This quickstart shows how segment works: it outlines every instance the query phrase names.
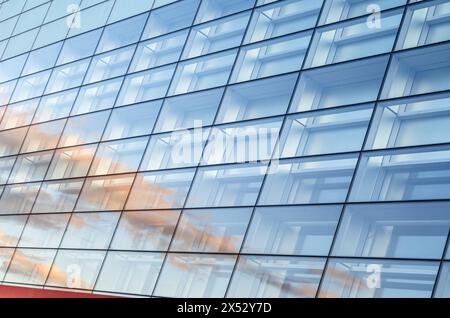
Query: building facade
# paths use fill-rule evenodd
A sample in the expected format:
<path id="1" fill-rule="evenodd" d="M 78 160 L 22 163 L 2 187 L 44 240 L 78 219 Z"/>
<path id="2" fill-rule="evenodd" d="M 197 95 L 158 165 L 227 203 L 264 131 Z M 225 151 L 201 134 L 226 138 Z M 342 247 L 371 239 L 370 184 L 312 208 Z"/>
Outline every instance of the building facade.
<path id="1" fill-rule="evenodd" d="M 113 295 L 156 297 L 450 297 L 450 140 L 450 0 L 180 0 L 4 0 L 0 2 L 0 281 L 7 285 Z"/>

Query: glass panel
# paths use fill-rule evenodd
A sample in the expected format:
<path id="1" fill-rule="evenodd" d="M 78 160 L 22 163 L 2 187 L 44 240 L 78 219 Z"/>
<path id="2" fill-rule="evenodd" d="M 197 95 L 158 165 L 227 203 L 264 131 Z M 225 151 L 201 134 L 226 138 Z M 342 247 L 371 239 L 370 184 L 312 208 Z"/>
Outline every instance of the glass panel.
<path id="1" fill-rule="evenodd" d="M 60 50 L 62 45 L 62 41 L 58 43 L 54 44 L 31 52 L 29 56 L 26 64 L 22 73 L 22 76 L 41 71 L 50 68 L 54 66 Z"/>
<path id="2" fill-rule="evenodd" d="M 34 43 L 33 48 L 43 47 L 49 44 L 56 42 L 61 41 L 65 39 L 68 31 L 68 25 L 67 18 L 61 18 L 63 19 L 56 20 L 47 24 L 43 24 L 39 30 L 39 34 L 38 34 Z M 33 41 L 29 42 L 33 44 Z"/>
<path id="3" fill-rule="evenodd" d="M 450 61 L 448 57 L 450 53 L 450 45 L 436 45 L 436 46 L 398 53 L 394 55 L 383 89 L 382 98 L 392 98 L 412 95 L 429 93 L 435 91 L 447 90 L 450 89 Z"/>
<path id="4" fill-rule="evenodd" d="M 165 36 L 143 42 L 138 45 L 136 52 L 130 67 L 130 72 L 135 72 L 172 63 L 177 62 L 179 58 L 188 34 L 188 30 L 172 33 Z"/>
<path id="5" fill-rule="evenodd" d="M 33 119 L 33 123 L 41 122 L 60 118 L 67 117 L 69 114 L 78 92 L 78 89 L 73 89 L 71 90 L 62 92 L 50 95 L 44 96 L 41 99 L 38 110 L 36 112 Z"/>
<path id="6" fill-rule="evenodd" d="M 175 65 L 169 65 L 158 68 L 126 76 L 125 80 L 116 105 L 122 105 L 131 104 L 148 100 L 160 98 L 164 97 L 166 94 L 171 80 L 175 70 Z"/>
<path id="7" fill-rule="evenodd" d="M 357 155 L 344 155 L 340 156 L 325 156 L 308 158 L 284 160 L 280 161 L 278 165 L 271 168 L 274 172 L 268 175 L 261 193 L 259 204 L 263 205 L 282 204 L 334 203 L 335 202 L 343 202 L 346 198 L 355 167 L 358 159 Z"/>
<path id="8" fill-rule="evenodd" d="M 199 255 L 177 254 L 169 254 L 167 257 L 160 275 L 154 294 L 155 296 L 178 297 L 186 298 L 190 297 L 199 298 L 206 298 L 213 297 L 215 298 L 224 297 L 227 287 L 235 262 L 236 256 L 214 255 Z"/>
<path id="9" fill-rule="evenodd" d="M 6 158 L 1 158 L 0 161 L 0 184 L 4 184 L 7 182 L 8 178 L 16 159 L 15 157 L 8 157 Z M 1 134 L 0 137 L 2 137 Z"/>
<path id="10" fill-rule="evenodd" d="M 77 60 L 91 56 L 93 54 L 99 40 L 102 30 L 98 29 L 66 40 L 62 49 L 59 56 L 58 60 L 57 65 L 68 63 Z"/>
<path id="11" fill-rule="evenodd" d="M 290 110 L 292 112 L 306 111 L 373 101 L 377 99 L 389 58 L 385 56 L 376 58 L 348 63 L 302 72 Z"/>
<path id="12" fill-rule="evenodd" d="M 373 105 L 362 105 L 315 112 L 306 114 L 292 115 L 287 118 L 281 136 L 281 151 L 282 157 L 292 157 L 356 151 L 361 150 L 369 123 L 373 110 Z"/>
<path id="13" fill-rule="evenodd" d="M 412 6 L 406 11 L 402 28 L 397 45 L 397 49 L 405 49 L 450 40 L 450 2 L 443 0 L 438 0 Z"/>
<path id="14" fill-rule="evenodd" d="M 122 215 L 111 245 L 111 249 L 126 250 L 139 250 L 162 251 L 167 250 L 177 223 L 179 217 L 180 211 L 174 210 L 166 210 L 164 211 L 125 211 Z"/>
<path id="15" fill-rule="evenodd" d="M 76 27 L 72 27 L 69 32 L 68 36 L 72 36 L 87 32 L 100 27 L 104 26 L 109 16 L 114 3 L 114 1 L 105 1 L 99 4 L 82 10 L 80 14 L 82 18 L 82 22 Z M 81 1 L 85 4 L 86 0 Z"/>
<path id="16" fill-rule="evenodd" d="M 0 214 L 10 214 L 29 213 L 33 205 L 41 183 L 29 183 L 25 184 L 11 185 L 5 186 L 0 200 Z"/>
<path id="17" fill-rule="evenodd" d="M 272 116 L 284 114 L 288 107 L 298 74 L 294 74 L 285 76 L 251 82 L 228 87 L 215 123 L 224 123 Z"/>
<path id="18" fill-rule="evenodd" d="M 71 5 L 77 6 L 80 4 L 81 0 L 59 0 L 57 1 L 52 2 L 49 10 L 45 18 L 44 22 L 52 21 L 65 16 L 72 11 L 69 10 Z M 39 0 L 44 2 L 47 0 Z M 27 1 L 28 4 L 31 1 Z"/>
<path id="19" fill-rule="evenodd" d="M 450 296 L 450 262 L 444 262 L 441 266 L 439 277 L 439 279 L 436 283 L 436 289 L 434 295 L 434 297 L 439 298 L 449 298 Z"/>
<path id="20" fill-rule="evenodd" d="M 70 214 L 47 214 L 45 215 L 33 215 L 29 217 L 28 221 L 19 243 L 19 247 L 30 247 L 53 248 L 58 248 L 69 218 Z"/>
<path id="21" fill-rule="evenodd" d="M 250 16 L 250 12 L 247 12 L 219 20 L 218 20 L 192 28 L 182 57 L 185 58 L 191 58 L 207 54 L 224 50 L 238 46 L 241 44 Z"/>
<path id="22" fill-rule="evenodd" d="M 346 0 L 326 0 L 320 20 L 320 24 L 327 24 L 345 20 L 369 14 L 375 15 L 380 12 L 391 8 L 406 4 L 408 0 L 364 0 L 360 1 Z M 369 15 L 370 20 L 374 18 Z"/>
<path id="23" fill-rule="evenodd" d="M 53 158 L 49 169 L 46 176 L 46 179 L 57 179 L 78 177 L 82 177 L 86 176 L 91 162 L 96 150 L 97 145 L 89 145 L 83 146 L 60 149 L 56 150 L 55 154 Z"/>
<path id="24" fill-rule="evenodd" d="M 17 78 L 21 75 L 22 69 L 28 57 L 27 53 L 22 55 L 9 59 L 0 63 L 0 71 L 1 69 L 0 78 L 0 82 L 4 82 L 13 79 Z"/>
<path id="25" fill-rule="evenodd" d="M 302 255 L 322 255 L 327 256 L 330 248 L 342 208 L 340 205 L 326 205 L 322 206 L 311 206 L 256 208 L 242 251 L 246 253 L 267 254 Z"/>
<path id="26" fill-rule="evenodd" d="M 436 202 L 432 203 L 396 204 L 352 205 L 346 207 L 335 242 L 332 255 L 341 256 L 352 256 L 398 258 L 415 258 L 440 259 L 443 253 L 450 226 L 449 204 L 444 202 Z"/>
<path id="27" fill-rule="evenodd" d="M 231 82 L 239 82 L 300 70 L 311 38 L 311 32 L 306 32 L 262 42 L 241 48 L 231 80 Z"/>
<path id="28" fill-rule="evenodd" d="M 154 124 L 162 102 L 160 101 L 156 101 L 154 102 L 149 102 L 131 106 L 117 108 L 113 110 L 111 117 L 104 133 L 103 140 L 117 139 L 137 136 L 149 134 L 152 132 Z"/>
<path id="29" fill-rule="evenodd" d="M 14 128 L 22 126 L 29 125 L 37 108 L 39 103 L 39 98 L 14 104 L 11 104 L 7 107 L 0 124 L 0 129 L 7 129 Z"/>
<path id="30" fill-rule="evenodd" d="M 380 15 L 377 20 L 373 21 L 362 18 L 319 29 L 315 35 L 306 62 L 306 67 L 313 67 L 355 59 L 389 52 L 392 50 L 402 16 L 401 12 L 397 11 L 389 11 Z"/>
<path id="31" fill-rule="evenodd" d="M 226 16 L 252 8 L 256 0 L 229 0 L 225 1 L 207 0 L 203 0 L 198 13 L 196 19 L 195 23 L 202 23 L 208 21 L 217 19 L 221 17 Z"/>
<path id="32" fill-rule="evenodd" d="M 208 207 L 231 206 L 247 206 L 254 205 L 258 195 L 266 170 L 266 165 L 229 165 L 225 166 L 200 168 L 193 183 L 191 191 L 186 204 L 187 207 Z"/>
<path id="33" fill-rule="evenodd" d="M 51 149 L 55 148 L 58 142 L 66 121 L 65 118 L 61 120 L 53 121 L 45 123 L 35 125 L 31 126 L 29 130 L 26 138 L 23 145 L 22 144 L 21 152 L 30 152 Z"/>
<path id="34" fill-rule="evenodd" d="M 8 104 L 18 81 L 16 79 L 15 81 L 11 81 L 4 83 L 0 84 L 0 106 Z M 20 84 L 23 85 L 23 84 L 24 83 Z"/>
<path id="35" fill-rule="evenodd" d="M 439 263 L 435 262 L 411 261 L 369 260 L 331 259 L 328 264 L 318 297 L 327 298 L 430 298 L 437 273 L 439 267 Z"/>
<path id="36" fill-rule="evenodd" d="M 11 258 L 16 249 L 12 248 L 3 248 L 1 249 L 0 250 L 0 278 L 2 281 L 4 277 L 9 266 Z"/>
<path id="37" fill-rule="evenodd" d="M 132 45 L 134 46 L 130 46 L 116 50 L 98 55 L 93 58 L 85 79 L 84 78 L 84 83 L 91 83 L 104 80 L 115 77 L 123 75 L 127 72 L 128 67 L 134 52 L 136 46 Z"/>
<path id="38" fill-rule="evenodd" d="M 181 169 L 179 170 L 154 172 L 148 173 L 141 173 L 137 174 L 136 179 L 130 194 L 129 200 L 126 206 L 127 210 L 147 209 L 182 208 L 194 175 L 195 169 Z"/>
<path id="39" fill-rule="evenodd" d="M 209 134 L 209 129 L 195 129 L 195 130 L 172 132 L 172 133 L 153 135 L 150 139 L 150 141 L 140 168 L 141 171 L 150 170 L 155 170 L 185 167 L 196 166 L 199 161 L 205 144 Z"/>
<path id="40" fill-rule="evenodd" d="M 211 125 L 222 97 L 224 89 L 215 89 L 202 92 L 179 96 L 166 99 L 165 101 L 155 128 L 155 132 L 171 131 L 181 129 L 186 129 L 196 127 Z"/>
<path id="41" fill-rule="evenodd" d="M 308 29 L 315 26 L 322 6 L 323 0 L 316 1 L 300 0 L 289 0 L 287 1 L 280 1 L 270 5 L 255 9 L 247 33 L 245 42 L 248 43 L 269 39 L 275 37 Z"/>
<path id="42" fill-rule="evenodd" d="M 18 283 L 44 285 L 53 260 L 57 250 L 22 249 L 17 249 L 14 254 L 8 271 L 5 277 L 5 281 Z"/>
<path id="43" fill-rule="evenodd" d="M 61 246 L 63 248 L 92 249 L 107 249 L 113 235 L 113 232 L 117 223 L 120 213 L 111 213 L 97 212 L 95 213 L 76 213 L 72 214 L 70 221 L 65 233 Z"/>
<path id="44" fill-rule="evenodd" d="M 26 182 L 34 181 L 43 180 L 51 159 L 53 155 L 53 151 L 48 151 L 46 152 L 34 153 L 26 155 L 20 155 L 17 159 L 13 170 L 9 179 L 9 183 Z"/>
<path id="45" fill-rule="evenodd" d="M 122 176 L 100 177 L 90 178 L 86 179 L 84 186 L 76 206 L 75 211 L 118 210 L 122 209 L 134 178 L 134 175 L 120 175 Z"/>
<path id="46" fill-rule="evenodd" d="M 437 95 L 427 95 L 423 97 L 404 99 L 391 102 L 381 103 L 377 106 L 370 132 L 365 147 L 367 149 L 388 148 L 443 143 L 450 141 L 450 108 L 450 94 L 439 94 Z"/>
<path id="47" fill-rule="evenodd" d="M 22 127 L 24 128 L 13 129 L 0 132 L 0 156 L 7 156 L 11 155 L 18 154 L 21 147 L 23 141 L 28 130 L 28 127 Z"/>
<path id="48" fill-rule="evenodd" d="M 450 151 L 449 147 L 427 147 L 429 148 L 410 149 L 363 154 L 361 158 L 358 170 L 356 174 L 350 197 L 351 201 L 380 201 L 411 200 L 442 199 L 449 198 L 450 192 Z"/>
<path id="49" fill-rule="evenodd" d="M 145 28 L 144 33 L 142 38 L 145 39 L 154 37 L 175 31 L 182 29 L 191 25 L 193 21 L 200 1 L 198 0 L 188 0 L 175 3 L 171 5 L 152 11 L 149 19 Z"/>
<path id="50" fill-rule="evenodd" d="M 195 210 L 184 210 L 180 219 L 170 250 L 172 251 L 203 252 L 238 253 L 242 243 L 252 212 L 252 208 L 242 209 L 235 209 Z"/>
<path id="51" fill-rule="evenodd" d="M 98 175 L 131 172 L 137 171 L 139 165 L 147 144 L 148 142 L 148 137 L 128 139 L 104 143 L 101 143 L 98 148 L 97 152 L 91 167 L 89 175 Z"/>
<path id="52" fill-rule="evenodd" d="M 147 11 L 151 9 L 154 2 L 154 0 L 148 0 L 134 1 L 131 6 L 129 0 L 116 0 L 110 16 L 107 23 L 111 23 L 143 12 Z M 138 27 L 134 25 L 134 28 L 138 28 L 140 31 L 143 27 L 143 25 Z"/>
<path id="53" fill-rule="evenodd" d="M 18 80 L 17 85 L 14 91 L 14 93 L 11 99 L 11 103 L 29 99 L 42 95 L 47 84 L 51 71 L 49 70 L 24 77 L 23 77 Z"/>
<path id="54" fill-rule="evenodd" d="M 272 156 L 279 134 L 282 123 L 282 118 L 267 119 L 249 122 L 229 124 L 225 126 L 216 126 L 212 128 L 208 143 L 205 148 L 202 160 L 202 164 L 207 165 L 225 163 L 237 163 L 258 162 L 262 160 L 269 160 Z"/>
<path id="55" fill-rule="evenodd" d="M 96 142 L 100 140 L 102 134 L 110 113 L 110 111 L 104 111 L 80 116 L 72 117 L 68 120 L 59 144 L 60 147 L 65 147 L 80 144 Z"/>
<path id="56" fill-rule="evenodd" d="M 0 247 L 16 247 L 18 241 L 22 232 L 24 226 L 28 216 L 0 216 Z"/>
<path id="57" fill-rule="evenodd" d="M 83 179 L 70 179 L 70 180 L 51 182 L 44 182 L 41 187 L 35 204 L 33 207 L 33 213 L 63 212 L 72 212 L 83 184 Z"/>
<path id="58" fill-rule="evenodd" d="M 96 286 L 96 290 L 115 292 L 136 294 L 145 295 L 151 295 L 157 279 L 164 258 L 164 254 L 152 253 L 118 252 L 109 252 L 107 256 L 98 280 Z"/>
<path id="59" fill-rule="evenodd" d="M 220 86 L 227 84 L 233 65 L 235 59 L 237 54 L 237 50 L 231 50 L 187 61 L 179 64 L 169 91 L 169 95 L 186 93 Z"/>
<path id="60" fill-rule="evenodd" d="M 115 49 L 138 41 L 141 35 L 142 29 L 147 19 L 148 14 L 144 14 L 110 25 L 105 28 L 97 48 L 96 53 L 100 53 Z M 130 7 L 134 7 L 134 5 L 129 5 Z"/>
<path id="61" fill-rule="evenodd" d="M 49 275 L 46 285 L 82 289 L 92 289 L 104 258 L 106 252 L 94 251 L 81 251 L 59 250 Z"/>
<path id="62" fill-rule="evenodd" d="M 78 61 L 73 63 L 55 68 L 49 81 L 48 85 L 46 89 L 46 93 L 51 93 L 75 87 L 80 86 L 82 82 L 87 69 L 89 65 L 89 58 L 84 60 Z"/>
<path id="63" fill-rule="evenodd" d="M 314 298 L 320 281 L 321 275 L 325 265 L 325 260 L 310 258 L 280 257 L 271 256 L 240 256 L 227 296 L 227 297 L 248 298 Z"/>

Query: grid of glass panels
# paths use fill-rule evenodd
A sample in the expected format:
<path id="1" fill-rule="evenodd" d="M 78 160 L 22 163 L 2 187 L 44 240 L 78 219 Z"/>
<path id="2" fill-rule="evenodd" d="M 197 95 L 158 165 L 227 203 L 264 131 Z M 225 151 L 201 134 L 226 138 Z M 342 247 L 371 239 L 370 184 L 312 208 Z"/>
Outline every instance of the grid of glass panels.
<path id="1" fill-rule="evenodd" d="M 450 0 L 278 0 L 135 0 L 9 0 L 0 2 L 0 279 L 2 283 L 134 296 L 189 297 L 450 297 L 450 87 Z"/>

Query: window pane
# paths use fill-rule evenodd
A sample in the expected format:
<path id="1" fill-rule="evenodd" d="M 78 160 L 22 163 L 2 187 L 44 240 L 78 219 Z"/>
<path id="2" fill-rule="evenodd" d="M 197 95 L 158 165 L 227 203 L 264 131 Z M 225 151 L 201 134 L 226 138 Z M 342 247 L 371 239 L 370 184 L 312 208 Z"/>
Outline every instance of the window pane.
<path id="1" fill-rule="evenodd" d="M 240 256 L 227 296 L 227 297 L 248 298 L 313 298 L 315 296 L 325 264 L 325 260 L 310 258 L 280 257 L 272 256 Z"/>
<path id="2" fill-rule="evenodd" d="M 51 149 L 55 148 L 58 142 L 66 121 L 65 118 L 61 120 L 53 121 L 45 123 L 35 125 L 31 126 L 29 130 L 26 138 L 23 145 L 22 144 L 21 152 L 30 152 Z"/>
<path id="3" fill-rule="evenodd" d="M 67 178 L 82 177 L 86 176 L 91 162 L 97 147 L 97 145 L 88 145 L 84 146 L 60 149 L 56 151 L 45 179 L 58 179 Z"/>
<path id="4" fill-rule="evenodd" d="M 202 92 L 196 93 L 169 98 L 165 100 L 158 122 L 156 123 L 155 132 L 171 131 L 181 129 L 186 129 L 196 127 L 211 125 L 222 97 L 223 93 L 223 89 L 215 89 Z"/>
<path id="5" fill-rule="evenodd" d="M 122 209 L 134 178 L 134 175 L 119 175 L 121 176 L 102 177 L 88 178 L 85 183 L 75 209 L 77 211 L 85 211 L 118 210 Z"/>
<path id="6" fill-rule="evenodd" d="M 257 208 L 251 222 L 243 249 L 244 253 L 271 254 L 298 255 L 328 255 L 338 221 L 342 208 L 340 205 L 325 205 L 323 206 L 301 206 L 295 207 Z"/>
<path id="7" fill-rule="evenodd" d="M 21 75 L 22 69 L 28 57 L 27 53 L 19 56 L 7 60 L 0 63 L 0 68 L 2 72 L 0 74 L 0 82 L 3 82 L 11 80 L 17 78 Z M 27 75 L 24 72 L 23 75 Z"/>
<path id="8" fill-rule="evenodd" d="M 200 0 L 188 0 L 186 1 L 180 1 L 171 5 L 152 11 L 149 19 L 145 28 L 144 33 L 142 38 L 145 39 L 154 37 L 175 31 L 182 29 L 191 25 L 196 13 Z"/>
<path id="9" fill-rule="evenodd" d="M 388 52 L 392 50 L 402 15 L 400 11 L 389 11 L 380 15 L 378 24 L 369 20 L 362 18 L 320 29 L 316 33 L 306 61 L 306 67 L 313 67 L 380 54 Z"/>
<path id="10" fill-rule="evenodd" d="M 397 49 L 404 49 L 450 40 L 450 5 L 448 1 L 438 0 L 412 6 L 406 11 L 405 18 L 397 45 Z"/>
<path id="11" fill-rule="evenodd" d="M 46 93 L 51 93 L 75 87 L 81 85 L 84 76 L 89 65 L 89 59 L 83 60 L 59 67 L 54 69 L 46 89 Z"/>
<path id="12" fill-rule="evenodd" d="M 125 80 L 116 105 L 125 105 L 160 98 L 165 97 L 171 80 L 175 70 L 175 65 L 170 65 L 142 72 L 129 75 L 125 77 Z"/>
<path id="13" fill-rule="evenodd" d="M 11 99 L 11 102 L 16 102 L 36 97 L 42 95 L 47 84 L 51 72 L 52 71 L 48 70 L 43 72 L 38 73 L 24 77 L 18 80 L 17 85 L 14 91 L 14 93 Z"/>
<path id="14" fill-rule="evenodd" d="M 247 206 L 254 205 L 258 195 L 266 170 L 266 165 L 229 165 L 225 166 L 200 168 L 193 183 L 191 191 L 186 204 L 187 207 L 208 207 L 231 206 Z"/>
<path id="15" fill-rule="evenodd" d="M 0 231 L 1 235 L 0 238 L 0 243 L 1 247 L 16 247 L 18 241 L 21 235 L 23 229 L 27 220 L 27 216 L 0 216 Z"/>
<path id="16" fill-rule="evenodd" d="M 450 94 L 440 94 L 438 95 L 428 95 L 418 98 L 412 98 L 383 103 L 378 104 L 369 135 L 365 147 L 367 149 L 390 148 L 450 142 L 450 112 Z"/>
<path id="17" fill-rule="evenodd" d="M 1 121 L 0 125 L 0 129 L 8 129 L 28 125 L 30 124 L 37 107 L 39 103 L 39 99 L 28 100 L 23 102 L 8 105 L 3 115 L 3 119 Z"/>
<path id="18" fill-rule="evenodd" d="M 131 172 L 137 171 L 140 162 L 148 142 L 148 137 L 144 137 L 142 138 L 128 139 L 104 143 L 101 143 L 98 148 L 97 152 L 91 167 L 89 175 L 98 175 Z"/>
<path id="19" fill-rule="evenodd" d="M 154 294 L 156 296 L 194 298 L 224 297 L 225 293 L 235 262 L 235 256 L 215 255 L 199 255 L 177 254 L 169 254 L 167 257 L 160 275 Z"/>
<path id="20" fill-rule="evenodd" d="M 272 168 L 275 172 L 268 175 L 261 193 L 259 204 L 263 205 L 282 204 L 332 203 L 336 203 L 343 202 L 346 198 L 357 160 L 357 155 L 343 155 L 341 156 L 326 156 L 289 160 L 283 160 L 279 162 L 278 166 Z"/>
<path id="21" fill-rule="evenodd" d="M 17 80 L 13 80 L 15 81 L 11 81 L 4 83 L 0 84 L 0 105 L 4 105 L 8 104 L 16 86 Z M 23 85 L 23 84 L 24 83 L 20 84 Z"/>
<path id="22" fill-rule="evenodd" d="M 53 248 L 58 248 L 59 244 L 64 233 L 65 228 L 70 215 L 68 214 L 48 214 L 44 215 L 33 215 L 29 217 L 27 224 L 19 242 L 19 247 L 30 247 Z"/>
<path id="23" fill-rule="evenodd" d="M 20 148 L 27 132 L 29 127 L 23 127 L 21 128 L 8 130 L 0 132 L 0 156 L 6 156 L 13 155 L 19 153 Z"/>
<path id="24" fill-rule="evenodd" d="M 361 150 L 369 123 L 373 110 L 373 105 L 363 105 L 361 106 L 346 107 L 330 110 L 325 110 L 312 113 L 288 116 L 286 120 L 281 137 L 281 145 L 282 157 L 292 157 L 323 154 L 356 151 Z"/>
<path id="25" fill-rule="evenodd" d="M 285 113 L 289 104 L 298 74 L 284 76 L 251 82 L 228 87 L 215 123 L 222 123 L 266 117 L 278 115 Z"/>
<path id="26" fill-rule="evenodd" d="M 143 12 L 147 11 L 151 9 L 154 2 L 153 0 L 148 0 L 134 1 L 131 6 L 129 0 L 116 0 L 110 16 L 107 23 L 111 23 Z M 139 27 L 140 31 L 143 27 L 143 25 Z"/>
<path id="27" fill-rule="evenodd" d="M 136 179 L 130 194 L 129 200 L 126 206 L 127 210 L 146 209 L 181 208 L 183 205 L 185 200 L 194 175 L 195 169 L 182 169 L 178 170 L 153 172 L 149 173 L 141 173 L 137 174 Z"/>
<path id="28" fill-rule="evenodd" d="M 227 84 L 237 52 L 236 50 L 232 50 L 186 61 L 179 64 L 169 91 L 169 95 L 181 94 L 220 86 Z"/>
<path id="29" fill-rule="evenodd" d="M 48 152 L 33 153 L 31 154 L 18 156 L 12 173 L 9 179 L 9 183 L 26 182 L 34 181 L 43 180 L 47 169 L 51 159 L 53 155 L 53 151 L 46 151 Z"/>
<path id="30" fill-rule="evenodd" d="M 65 233 L 61 246 L 63 248 L 94 249 L 107 249 L 111 240 L 112 236 L 120 214 L 116 212 L 112 213 L 97 212 L 95 213 L 76 213 L 72 214 L 70 221 Z"/>
<path id="31" fill-rule="evenodd" d="M 97 5 L 84 9 L 80 13 L 82 20 L 82 24 L 81 22 L 78 28 L 72 27 L 69 32 L 68 36 L 72 36 L 84 33 L 100 27 L 104 26 L 107 21 L 109 15 L 113 6 L 114 1 L 105 1 Z M 85 4 L 86 0 L 81 1 Z"/>
<path id="32" fill-rule="evenodd" d="M 342 64 L 329 67 L 302 72 L 290 110 L 292 112 L 306 111 L 353 104 L 373 101 L 376 100 L 378 95 L 388 61 L 388 57 L 379 57 L 371 59 Z"/>
<path id="33" fill-rule="evenodd" d="M 0 214 L 10 214 L 29 213 L 33 205 L 41 183 L 29 183 L 27 184 L 22 184 L 5 186 L 0 200 Z"/>
<path id="34" fill-rule="evenodd" d="M 449 198 L 450 194 L 450 181 L 448 177 L 450 170 L 450 151 L 448 147 L 410 149 L 363 154 L 355 178 L 350 197 L 351 201 L 378 201 L 411 200 L 442 199 Z"/>
<path id="35" fill-rule="evenodd" d="M 8 178 L 16 159 L 15 157 L 7 157 L 5 158 L 1 158 L 0 161 L 0 184 L 4 184 L 7 182 Z M 1 138 L 1 133 L 0 136 Z"/>
<path id="36" fill-rule="evenodd" d="M 136 294 L 145 295 L 151 295 L 155 284 L 164 258 L 164 254 L 154 253 L 117 252 L 109 252 L 107 256 L 98 280 L 96 286 L 96 290 L 115 292 Z"/>
<path id="37" fill-rule="evenodd" d="M 255 0 L 229 0 L 225 1 L 207 0 L 203 0 L 198 13 L 196 19 L 195 23 L 202 23 L 208 21 L 217 19 L 224 16 L 230 15 L 234 13 L 250 9 L 253 7 Z"/>
<path id="38" fill-rule="evenodd" d="M 84 83 L 92 83 L 123 75 L 127 72 L 128 67 L 136 47 L 135 45 L 108 52 L 93 57 L 92 62 L 87 73 Z"/>
<path id="39" fill-rule="evenodd" d="M 407 0 L 365 0 L 361 1 L 343 0 L 326 0 L 320 20 L 320 24 L 327 24 L 350 19 L 360 16 L 366 15 L 370 13 L 374 14 L 391 8 L 406 4 Z"/>
<path id="40" fill-rule="evenodd" d="M 7 273 L 5 277 L 5 281 L 18 283 L 44 285 L 53 260 L 57 250 L 22 249 L 17 249 L 15 252 Z"/>
<path id="41" fill-rule="evenodd" d="M 104 133 L 103 140 L 115 139 L 131 137 L 149 134 L 152 132 L 154 124 L 162 102 L 160 101 L 156 101 L 154 102 L 149 102 L 136 105 L 118 108 L 113 110 L 111 117 Z"/>
<path id="42" fill-rule="evenodd" d="M 1 249 L 0 250 L 0 279 L 3 281 L 5 275 L 10 263 L 11 258 L 16 249 L 12 248 L 3 248 Z"/>
<path id="43" fill-rule="evenodd" d="M 138 250 L 165 251 L 167 250 L 180 213 L 180 211 L 174 210 L 167 210 L 163 211 L 129 211 L 123 212 L 112 242 L 111 248 L 121 250 Z"/>
<path id="44" fill-rule="evenodd" d="M 438 269 L 440 263 L 434 262 L 412 261 L 402 261 L 380 260 L 379 259 L 369 260 L 332 259 L 328 264 L 318 297 L 335 298 L 430 298 Z M 377 281 L 373 281 L 373 275 L 376 275 Z"/>
<path id="45" fill-rule="evenodd" d="M 439 276 L 439 280 L 436 283 L 436 289 L 434 295 L 434 297 L 439 298 L 449 298 L 450 296 L 450 262 L 446 262 L 441 265 L 441 267 Z"/>
<path id="46" fill-rule="evenodd" d="M 33 207 L 33 213 L 63 212 L 71 212 L 74 207 L 83 183 L 83 179 L 73 179 L 69 180 L 52 182 L 44 182 L 39 190 L 39 194 Z"/>
<path id="47" fill-rule="evenodd" d="M 100 139 L 109 116 L 110 111 L 104 111 L 80 116 L 72 117 L 68 120 L 59 144 L 60 147 L 64 147 L 87 143 L 98 142 Z"/>
<path id="48" fill-rule="evenodd" d="M 49 275 L 46 285 L 50 286 L 54 286 L 84 289 L 92 289 L 101 266 L 102 261 L 105 255 L 105 252 L 93 251 L 81 251 L 59 250 Z"/>
<path id="49" fill-rule="evenodd" d="M 432 258 L 441 259 L 450 227 L 449 203 L 441 202 L 433 203 L 395 204 L 360 205 L 351 205 L 346 207 L 333 250 L 333 255 L 340 256 L 350 256 L 400 258 Z"/>
<path id="50" fill-rule="evenodd" d="M 185 58 L 191 58 L 235 47 L 241 44 L 248 21 L 250 16 L 250 12 L 247 12 L 218 20 L 192 28 L 182 57 Z"/>
<path id="51" fill-rule="evenodd" d="M 60 50 L 62 45 L 62 41 L 57 43 L 31 52 L 29 56 L 26 64 L 22 73 L 22 76 L 41 71 L 50 68 L 54 66 Z"/>
<path id="52" fill-rule="evenodd" d="M 67 63 L 87 57 L 91 56 L 94 52 L 101 34 L 102 29 L 98 29 L 66 40 L 59 56 L 57 64 L 58 65 Z"/>
<path id="53" fill-rule="evenodd" d="M 130 72 L 135 72 L 172 63 L 177 62 L 179 58 L 188 34 L 188 30 L 172 33 L 165 36 L 143 42 L 138 45 L 136 52 L 130 67 Z"/>
<path id="54" fill-rule="evenodd" d="M 199 161 L 209 133 L 209 129 L 194 129 L 196 130 L 181 131 L 164 134 L 153 135 L 150 140 L 147 150 L 140 168 L 141 171 L 150 170 L 158 170 L 163 169 L 196 166 Z"/>
<path id="55" fill-rule="evenodd" d="M 273 118 L 261 120 L 241 123 L 235 123 L 222 126 L 215 126 L 212 130 L 202 158 L 202 164 L 207 165 L 225 163 L 238 163 L 257 162 L 263 160 L 268 160 L 272 157 L 282 123 L 282 118 Z"/>
<path id="56" fill-rule="evenodd" d="M 245 232 L 252 213 L 252 208 L 242 209 L 235 209 L 195 210 L 184 210 L 181 217 L 170 250 L 172 251 L 203 252 L 238 253 L 240 249 Z"/>
<path id="57" fill-rule="evenodd" d="M 287 1 L 280 1 L 268 6 L 255 9 L 250 23 L 245 42 L 248 43 L 264 40 L 279 36 L 304 30 L 315 27 L 322 5 L 323 0 L 316 1 L 300 0 L 289 0 Z"/>
<path id="58" fill-rule="evenodd" d="M 147 18 L 148 14 L 144 14 L 110 25 L 105 28 L 97 48 L 96 53 L 100 53 L 115 49 L 138 41 Z M 133 5 L 129 7 L 133 7 Z"/>
<path id="59" fill-rule="evenodd" d="M 450 62 L 448 58 L 450 51 L 450 45 L 437 45 L 412 51 L 408 51 L 395 54 L 391 63 L 387 77 L 384 84 L 382 98 L 392 98 L 412 95 L 429 93 L 435 91 L 447 90 L 450 89 Z"/>
<path id="60" fill-rule="evenodd" d="M 39 107 L 34 116 L 33 121 L 34 123 L 46 121 L 60 118 L 67 117 L 69 114 L 78 92 L 78 89 L 74 89 L 62 92 L 42 97 L 40 102 Z"/>
<path id="61" fill-rule="evenodd" d="M 262 42 L 241 48 L 231 80 L 231 82 L 240 82 L 300 70 L 311 38 L 311 32 L 306 32 Z"/>

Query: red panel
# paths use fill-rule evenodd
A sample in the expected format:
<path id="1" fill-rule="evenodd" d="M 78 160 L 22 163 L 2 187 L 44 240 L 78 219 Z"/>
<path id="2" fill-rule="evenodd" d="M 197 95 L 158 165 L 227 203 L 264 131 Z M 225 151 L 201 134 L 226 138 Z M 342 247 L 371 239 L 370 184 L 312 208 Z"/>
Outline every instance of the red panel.
<path id="1" fill-rule="evenodd" d="M 12 286 L 1 285 L 0 288 L 0 298 L 119 298 L 119 297 L 107 295 L 101 295 L 86 293 L 66 291 L 31 288 Z"/>

